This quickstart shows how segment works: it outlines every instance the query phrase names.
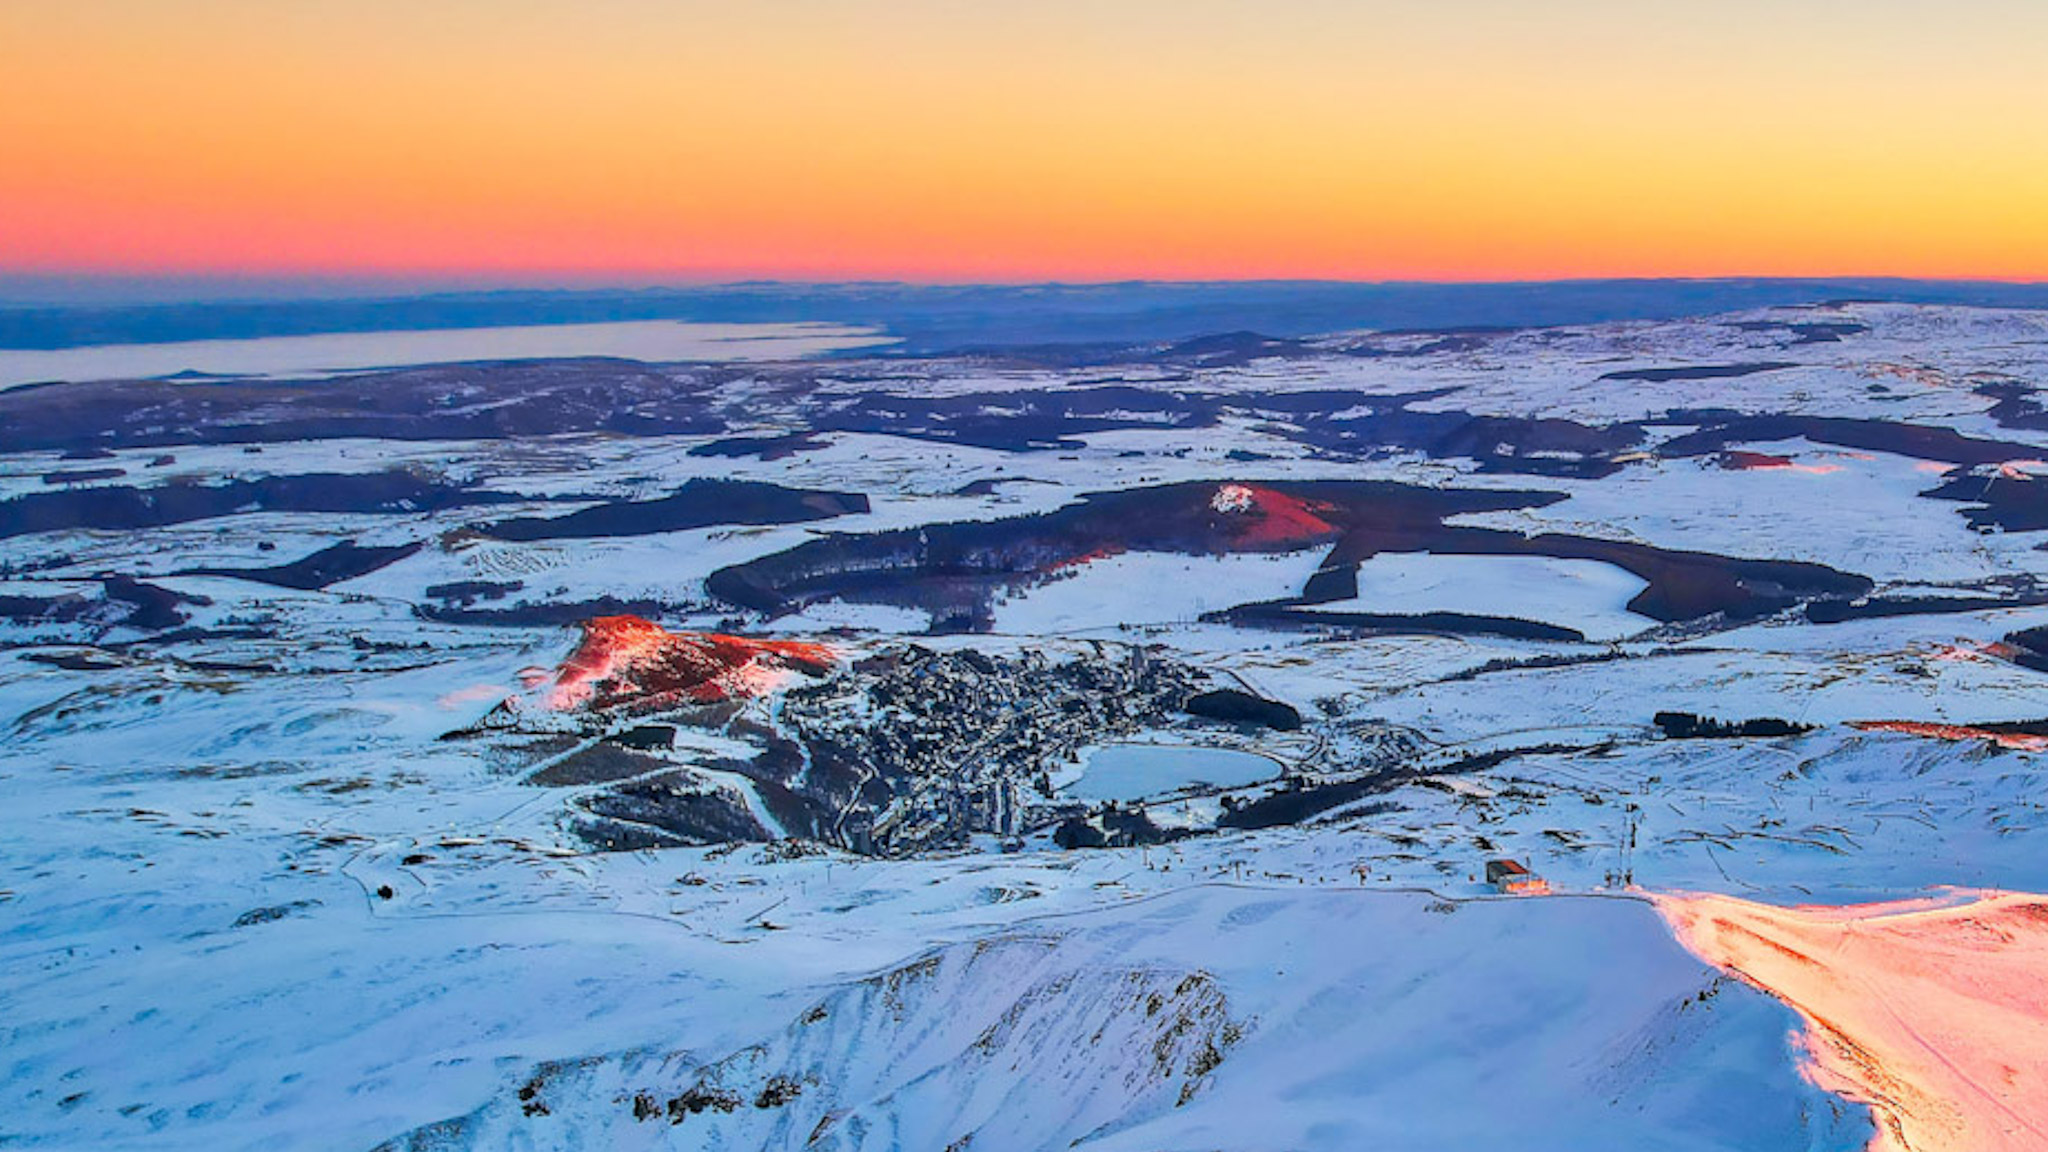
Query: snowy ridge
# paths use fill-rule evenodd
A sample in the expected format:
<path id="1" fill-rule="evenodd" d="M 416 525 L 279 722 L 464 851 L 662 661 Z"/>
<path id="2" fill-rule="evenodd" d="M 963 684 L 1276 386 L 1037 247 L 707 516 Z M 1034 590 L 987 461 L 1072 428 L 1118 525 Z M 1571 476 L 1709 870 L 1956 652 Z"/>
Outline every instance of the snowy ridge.
<path id="1" fill-rule="evenodd" d="M 388 1148 L 410 1152 L 519 1146 L 564 1148 L 687 1147 L 734 1149 L 801 1146 L 823 1149 L 1065 1147 L 1190 1099 L 1243 1034 L 1215 980 L 1200 972 L 1076 965 L 1054 938 L 1002 937 L 945 948 L 827 995 L 779 1033 L 721 1059 L 697 1066 L 684 1054 L 591 1061 L 540 1072 L 505 1101 L 457 1121 L 431 1126 Z"/>
<path id="2" fill-rule="evenodd" d="M 643 1052 L 544 1066 L 478 1113 L 425 1127 L 385 1148 L 405 1152 L 492 1148 L 817 1148 L 824 1149 L 1255 1148 L 1320 1146 L 1581 1148 L 1594 1143 L 1675 1149 L 1794 1147 L 1848 1151 L 1868 1139 L 1868 1124 L 1782 1071 L 1758 1079 L 1743 1070 L 1752 1053 L 1779 1045 L 1788 1015 L 1765 996 L 1715 977 L 1665 939 L 1653 913 L 1639 901 L 1572 901 L 1543 909 L 1511 903 L 1452 905 L 1426 893 L 1264 890 L 1212 886 L 941 949 L 825 995 L 783 1029 L 720 1059 Z M 1606 947 L 1655 958 L 1619 973 L 1599 963 Z M 1572 1011 L 1599 987 L 1601 1013 Z"/>

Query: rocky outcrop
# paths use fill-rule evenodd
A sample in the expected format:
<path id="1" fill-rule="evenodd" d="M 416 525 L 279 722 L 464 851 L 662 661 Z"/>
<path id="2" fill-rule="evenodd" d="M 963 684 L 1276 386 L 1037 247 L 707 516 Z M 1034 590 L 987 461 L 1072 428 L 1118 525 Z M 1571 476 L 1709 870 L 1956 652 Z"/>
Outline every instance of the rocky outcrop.
<path id="1" fill-rule="evenodd" d="M 584 623 L 582 640 L 556 673 L 544 702 L 554 710 L 654 710 L 688 703 L 713 704 L 759 696 L 781 683 L 791 672 L 820 677 L 832 667 L 837 657 L 830 647 L 812 643 L 760 640 L 714 633 L 670 632 L 640 617 L 624 615 L 597 618 Z"/>

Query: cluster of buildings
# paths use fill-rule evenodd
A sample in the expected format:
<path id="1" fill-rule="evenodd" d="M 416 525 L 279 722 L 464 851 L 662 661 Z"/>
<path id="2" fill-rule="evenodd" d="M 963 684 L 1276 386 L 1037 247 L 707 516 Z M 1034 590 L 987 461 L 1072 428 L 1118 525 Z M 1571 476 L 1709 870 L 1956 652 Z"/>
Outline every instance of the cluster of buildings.
<path id="1" fill-rule="evenodd" d="M 887 802 L 873 803 L 874 789 L 853 798 L 839 829 L 848 848 L 885 855 L 899 855 L 963 841 L 972 832 L 1014 837 L 1024 832 L 1026 806 L 1052 798 L 1051 773 L 1085 746 L 1166 724 L 1202 686 L 1204 674 L 1136 646 L 1096 644 L 1068 658 L 1053 658 L 1038 649 L 1001 657 L 974 650 L 940 651 L 913 644 L 863 660 L 848 675 L 786 693 L 777 716 L 784 731 L 805 744 L 829 743 L 842 754 L 867 764 L 887 787 Z"/>

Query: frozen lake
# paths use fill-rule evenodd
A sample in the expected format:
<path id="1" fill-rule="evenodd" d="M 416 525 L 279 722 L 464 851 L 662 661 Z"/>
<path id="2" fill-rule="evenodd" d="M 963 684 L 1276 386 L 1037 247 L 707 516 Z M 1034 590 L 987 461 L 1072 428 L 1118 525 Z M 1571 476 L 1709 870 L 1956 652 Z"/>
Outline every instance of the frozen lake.
<path id="1" fill-rule="evenodd" d="M 292 376 L 448 362 L 599 356 L 651 361 L 719 361 L 788 359 L 893 343 L 895 339 L 872 330 L 827 323 L 741 324 L 655 321 L 347 333 L 152 344 L 103 345 L 55 350 L 0 350 L 0 390 L 37 382 L 151 378 L 187 372 L 232 376 Z"/>
<path id="2" fill-rule="evenodd" d="M 1184 745 L 1110 744 L 1087 751 L 1082 777 L 1065 791 L 1075 798 L 1088 801 L 1132 801 L 1200 784 L 1222 787 L 1241 786 L 1277 777 L 1281 766 L 1266 756 L 1229 749 Z"/>

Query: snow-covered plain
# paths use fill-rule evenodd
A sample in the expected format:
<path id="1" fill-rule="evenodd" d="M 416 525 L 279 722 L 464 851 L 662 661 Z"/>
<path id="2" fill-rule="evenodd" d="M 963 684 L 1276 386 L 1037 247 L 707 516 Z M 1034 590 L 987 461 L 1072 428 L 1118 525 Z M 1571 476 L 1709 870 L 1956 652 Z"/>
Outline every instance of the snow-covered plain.
<path id="1" fill-rule="evenodd" d="M 1357 597 L 1317 603 L 1312 607 L 1319 612 L 1425 613 L 1434 611 L 1479 614 L 1497 613 L 1510 604 L 1516 616 L 1575 629 L 1594 641 L 1620 639 L 1651 627 L 1655 621 L 1628 611 L 1626 605 L 1647 585 L 1642 579 L 1606 563 L 1546 558 L 1458 556 L 1388 553 L 1373 557 L 1359 567 Z"/>
<path id="2" fill-rule="evenodd" d="M 494 506 L 368 513 L 248 512 L 141 530 L 73 528 L 0 537 L 0 598 L 93 598 L 113 573 L 190 597 L 182 636 L 86 617 L 0 620 L 0 1145 L 49 1148 L 541 1148 L 1186 1149 L 1857 1149 L 1878 1133 L 1869 1108 L 1814 1081 L 1799 1011 L 1686 951 L 1642 890 L 1708 893 L 1776 906 L 1911 899 L 1945 887 L 2048 892 L 2048 805 L 2041 753 L 1850 727 L 1874 719 L 1976 725 L 2043 718 L 2043 674 L 2013 661 L 2003 637 L 2048 621 L 2026 594 L 2048 571 L 2043 532 L 1973 530 L 1956 502 L 1922 497 L 1958 465 L 1779 436 L 1737 444 L 1802 467 L 1726 468 L 1711 455 L 1632 458 L 1598 479 L 1486 470 L 1469 457 L 1392 449 L 1343 457 L 1303 444 L 1281 406 L 1192 430 L 1135 423 L 1022 450 L 838 427 L 791 456 L 700 454 L 715 437 L 578 433 L 513 441 L 337 441 L 119 447 L 84 465 L 49 450 L 0 452 L 0 498 L 147 483 L 410 468 L 509 494 Z M 463 583 L 492 586 L 469 609 L 650 600 L 668 625 L 830 638 L 854 662 L 904 642 L 1009 655 L 1137 643 L 1300 710 L 1300 732 L 1189 725 L 1136 737 L 1262 755 L 1304 787 L 1341 773 L 1358 726 L 1394 726 L 1417 750 L 1382 787 L 1295 823 L 1137 847 L 1061 851 L 1041 826 L 1008 852 L 991 836 L 911 859 L 870 859 L 836 847 L 745 844 L 598 852 L 573 832 L 569 803 L 595 786 L 528 784 L 539 751 L 450 740 L 575 645 L 573 625 L 435 613 Z M 1358 595 L 1317 611 L 1504 615 L 1582 630 L 1585 644 L 1395 630 L 1267 630 L 1202 619 L 1221 608 L 1293 597 L 1330 561 L 1330 546 L 1216 555 L 1134 550 L 1086 558 L 997 594 L 991 635 L 929 636 L 930 610 L 823 597 L 786 614 L 746 613 L 708 593 L 710 572 L 827 537 L 1045 514 L 1088 494 L 1163 484 L 1365 479 L 1562 494 L 1547 506 L 1457 517 L 1458 526 L 1566 533 L 1744 558 L 1813 561 L 1872 578 L 1874 596 L 1984 598 L 1984 608 L 1812 623 L 1796 607 L 1751 621 L 1657 622 L 1626 609 L 1645 579 L 1599 560 L 1385 551 L 1360 564 Z M 1984 381 L 2048 382 L 2048 324 L 2034 314 L 1851 305 L 1669 322 L 1503 333 L 1429 352 L 1425 337 L 1330 337 L 1414 354 L 1275 357 L 1171 373 L 1141 362 L 1118 378 L 1218 396 L 1353 391 L 1359 409 L 1424 392 L 1416 410 L 1613 423 L 1688 409 L 1910 421 L 2048 453 L 2048 432 L 1996 413 Z M 714 526 L 605 539 L 488 540 L 466 531 L 481 521 L 564 513 L 714 477 L 866 494 L 870 509 L 807 523 Z M 894 363 L 875 370 L 913 399 L 1098 386 L 1104 374 L 967 359 Z M 344 540 L 421 548 L 374 572 L 303 591 L 185 569 L 282 564 Z M 799 432 L 783 367 L 730 385 L 734 434 Z M 750 749 L 725 732 L 685 731 L 666 760 L 762 801 L 731 763 Z M 1662 710 L 1813 726 L 1780 738 L 1667 740 L 1651 721 Z M 1617 371 L 1772 360 L 1793 366 L 1729 379 L 1601 379 Z M 1524 860 L 1557 895 L 1501 899 L 1482 882 L 1487 859 Z M 1212 828 L 1225 797 L 1203 790 L 1153 806 L 1162 826 Z M 1863 331 L 1789 347 L 1770 326 L 1818 320 Z M 813 381 L 825 397 L 868 388 L 849 371 Z M 126 475 L 49 483 L 49 473 L 96 466 Z"/>
<path id="3" fill-rule="evenodd" d="M 1109 632 L 1129 626 L 1191 623 L 1208 613 L 1248 602 L 1296 595 L 1321 565 L 1326 548 L 1276 555 L 1191 556 L 1169 553 L 1129 553 L 1091 561 L 1057 572 L 1048 581 L 998 600 L 995 606 L 995 631 L 1015 635 L 1068 635 Z"/>

